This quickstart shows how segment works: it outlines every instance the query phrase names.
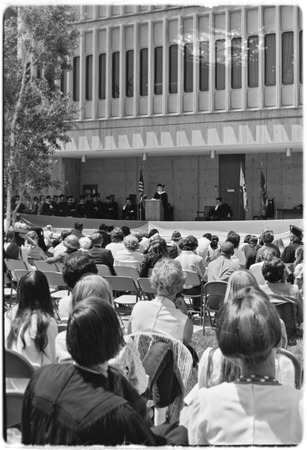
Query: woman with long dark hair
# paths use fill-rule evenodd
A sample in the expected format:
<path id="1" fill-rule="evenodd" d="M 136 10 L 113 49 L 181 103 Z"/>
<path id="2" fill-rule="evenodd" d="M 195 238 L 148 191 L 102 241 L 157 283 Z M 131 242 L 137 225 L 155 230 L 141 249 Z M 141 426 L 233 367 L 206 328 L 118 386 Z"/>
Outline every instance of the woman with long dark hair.
<path id="1" fill-rule="evenodd" d="M 49 286 L 46 276 L 41 271 L 34 271 L 28 273 L 21 278 L 18 284 L 17 295 L 17 304 L 5 313 L 5 343 L 6 347 L 15 351 L 26 357 L 33 365 L 40 366 L 55 362 L 55 340 L 58 330 L 57 324 L 54 318 L 54 314 L 52 302 L 50 295 Z"/>

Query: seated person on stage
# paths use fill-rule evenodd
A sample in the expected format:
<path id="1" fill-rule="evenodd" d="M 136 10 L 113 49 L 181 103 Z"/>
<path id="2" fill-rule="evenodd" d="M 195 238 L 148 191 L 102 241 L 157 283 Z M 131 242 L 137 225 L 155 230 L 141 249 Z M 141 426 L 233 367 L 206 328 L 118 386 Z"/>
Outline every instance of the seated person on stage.
<path id="1" fill-rule="evenodd" d="M 285 265 L 280 258 L 272 257 L 271 259 L 265 260 L 261 270 L 266 284 L 259 286 L 268 296 L 271 302 L 275 304 L 280 316 L 285 323 L 288 339 L 290 341 L 295 342 L 295 337 L 302 337 L 302 331 L 299 326 L 303 321 L 303 302 L 297 285 L 293 285 L 285 282 Z"/>
<path id="2" fill-rule="evenodd" d="M 148 379 L 133 340 L 129 336 L 124 335 L 125 344 L 118 354 L 109 362 L 112 366 L 118 368 L 140 395 L 144 394 L 148 386 Z M 85 274 L 77 283 L 74 288 L 72 294 L 72 308 L 84 299 L 92 296 L 100 298 L 104 301 L 108 302 L 112 307 L 114 307 L 112 290 L 106 280 L 99 275 L 91 274 Z M 66 362 L 73 360 L 67 349 L 66 342 L 66 331 L 59 333 L 56 339 L 56 358 L 57 362 Z M 120 316 L 118 316 L 123 332 L 125 332 L 125 328 L 121 320 Z"/>
<path id="3" fill-rule="evenodd" d="M 209 388 L 200 388 L 194 400 L 181 411 L 180 424 L 188 429 L 189 445 L 276 445 L 296 445 L 301 442 L 303 435 L 303 392 L 288 385 L 283 385 L 276 379 L 275 358 L 276 352 L 280 344 L 282 334 L 279 317 L 276 309 L 268 300 L 266 295 L 261 291 L 254 288 L 244 288 L 239 291 L 232 300 L 224 303 L 219 313 L 217 321 L 217 337 L 218 345 L 224 357 L 234 359 L 240 368 L 240 376 L 231 382 L 225 382 Z"/>
<path id="4" fill-rule="evenodd" d="M 83 275 L 88 274 L 97 274 L 98 270 L 96 265 L 93 259 L 88 252 L 82 252 L 78 251 L 80 252 L 75 253 L 70 256 L 64 261 L 64 265 L 62 271 L 64 281 L 67 287 L 70 292 L 68 296 L 61 298 L 58 305 L 58 310 L 61 320 L 67 320 L 71 312 L 72 308 L 72 299 L 71 292 L 77 283 Z"/>
<path id="5" fill-rule="evenodd" d="M 109 366 L 108 361 L 116 355 L 123 344 L 122 332 L 118 318 L 113 308 L 100 298 L 89 297 L 76 305 L 69 319 L 67 331 L 67 348 L 75 363 L 50 364 L 39 370 L 32 376 L 25 393 L 22 417 L 22 443 L 26 445 L 103 445 L 114 446 L 123 444 L 162 445 L 169 443 L 166 438 L 153 433 L 160 430 L 154 427 L 151 431 L 145 402 L 120 372 Z"/>
<path id="6" fill-rule="evenodd" d="M 212 209 L 209 213 L 209 219 L 213 221 L 231 220 L 232 216 L 232 212 L 231 207 L 227 204 L 223 202 L 223 197 L 219 197 L 215 199 L 217 203 L 214 209 Z"/>
<path id="7" fill-rule="evenodd" d="M 198 245 L 198 241 L 196 237 L 190 235 L 184 238 L 180 244 L 180 247 L 182 251 L 180 255 L 176 259 L 176 261 L 179 261 L 184 272 L 185 271 L 189 271 L 196 272 L 200 279 L 200 283 L 198 286 L 194 286 L 185 284 L 184 286 L 183 293 L 187 295 L 189 294 L 196 295 L 201 293 L 201 284 L 205 279 L 205 275 L 206 271 L 204 262 L 202 257 L 197 254 L 196 252 Z M 202 300 L 201 297 L 192 297 L 193 310 L 200 311 L 201 303 Z"/>
<path id="8" fill-rule="evenodd" d="M 137 218 L 137 208 L 136 204 L 133 203 L 130 197 L 126 197 L 126 202 L 122 209 L 122 219 L 127 220 L 136 220 Z"/>
<path id="9" fill-rule="evenodd" d="M 139 241 L 137 237 L 131 234 L 130 234 L 124 238 L 125 249 L 117 252 L 114 261 L 114 267 L 119 266 L 129 266 L 134 267 L 138 270 L 140 270 L 141 265 L 144 259 L 144 255 L 139 250 Z"/>

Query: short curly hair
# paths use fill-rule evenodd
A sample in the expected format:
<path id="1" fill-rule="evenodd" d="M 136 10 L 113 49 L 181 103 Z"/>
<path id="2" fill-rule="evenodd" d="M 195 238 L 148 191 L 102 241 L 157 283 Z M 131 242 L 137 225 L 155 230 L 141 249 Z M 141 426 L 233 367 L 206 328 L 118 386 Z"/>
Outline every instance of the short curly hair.
<path id="1" fill-rule="evenodd" d="M 97 274 L 98 270 L 96 265 L 92 257 L 86 252 L 78 251 L 67 257 L 64 261 L 64 265 L 62 271 L 64 281 L 70 289 L 73 289 L 75 285 L 79 280 L 82 276 L 88 273 Z"/>
<path id="2" fill-rule="evenodd" d="M 271 257 L 270 259 L 265 259 L 262 268 L 262 273 L 265 280 L 269 282 L 274 283 L 280 281 L 283 277 L 285 273 L 285 265 L 283 261 L 279 258 L 275 257 Z"/>
<path id="3" fill-rule="evenodd" d="M 111 241 L 114 242 L 122 242 L 124 238 L 124 234 L 121 228 L 117 227 L 115 227 L 111 232 Z"/>
<path id="4" fill-rule="evenodd" d="M 196 249 L 198 246 L 198 241 L 196 237 L 192 235 L 190 235 L 183 239 L 183 240 L 180 245 L 181 249 L 184 250 L 192 251 Z"/>
<path id="5" fill-rule="evenodd" d="M 156 289 L 159 294 L 169 295 L 173 295 L 178 293 L 182 291 L 185 281 L 186 277 L 182 269 L 180 262 L 173 259 L 167 258 L 163 258 L 162 260 L 156 263 L 153 269 L 150 280 L 151 280 L 151 286 Z"/>
<path id="6" fill-rule="evenodd" d="M 127 249 L 131 250 L 135 250 L 137 249 L 139 245 L 139 241 L 137 237 L 131 234 L 130 234 L 124 238 L 124 244 Z"/>

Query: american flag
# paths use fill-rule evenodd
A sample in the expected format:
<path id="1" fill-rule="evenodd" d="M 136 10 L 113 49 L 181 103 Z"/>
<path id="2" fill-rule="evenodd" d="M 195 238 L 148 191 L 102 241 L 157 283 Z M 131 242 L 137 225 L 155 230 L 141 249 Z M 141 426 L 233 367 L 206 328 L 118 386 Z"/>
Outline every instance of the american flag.
<path id="1" fill-rule="evenodd" d="M 243 197 L 243 206 L 246 213 L 248 210 L 248 202 L 246 185 L 242 164 L 240 166 L 240 185 Z"/>
<path id="2" fill-rule="evenodd" d="M 138 192 L 139 190 L 140 195 L 144 194 L 144 184 L 142 170 L 140 170 L 140 175 L 138 187 Z"/>
<path id="3" fill-rule="evenodd" d="M 267 191 L 267 187 L 264 175 L 262 170 L 261 168 L 260 179 L 260 197 L 262 210 L 262 214 L 265 214 L 268 198 Z"/>

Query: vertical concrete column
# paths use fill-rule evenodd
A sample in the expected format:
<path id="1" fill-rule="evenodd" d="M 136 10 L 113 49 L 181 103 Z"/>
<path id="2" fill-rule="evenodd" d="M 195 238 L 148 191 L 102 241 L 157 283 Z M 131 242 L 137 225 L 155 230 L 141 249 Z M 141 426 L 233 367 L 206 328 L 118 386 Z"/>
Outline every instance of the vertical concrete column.
<path id="1" fill-rule="evenodd" d="M 80 97 L 79 104 L 81 120 L 85 119 L 84 118 L 84 107 L 83 109 L 85 102 L 85 76 L 86 72 L 85 55 L 85 35 L 84 31 L 81 32 L 80 47 L 80 84 L 79 88 L 80 92 Z"/>
<path id="2" fill-rule="evenodd" d="M 112 91 L 112 59 L 111 36 L 111 27 L 107 25 L 106 32 L 106 44 L 105 49 L 106 47 L 106 93 L 105 106 L 106 104 L 105 117 L 106 119 L 110 118 L 111 111 Z M 106 12 L 109 14 L 109 11 Z M 109 10 L 110 6 L 108 6 Z"/>
<path id="3" fill-rule="evenodd" d="M 119 91 L 120 89 L 119 102 L 119 117 L 122 118 L 124 114 L 124 102 L 126 97 L 125 88 L 125 56 L 126 52 L 125 39 L 125 29 L 123 25 L 123 24 L 120 25 L 119 36 L 119 47 L 120 61 L 119 68 L 120 80 L 120 84 Z"/>
<path id="4" fill-rule="evenodd" d="M 242 51 L 241 58 L 242 82 L 241 93 L 242 97 L 241 98 L 241 106 L 244 111 L 247 107 L 247 87 L 248 79 L 247 75 L 248 67 L 248 62 L 247 39 L 247 34 L 246 13 L 246 9 L 243 5 L 241 8 L 241 42 L 242 46 L 241 47 Z"/>
<path id="5" fill-rule="evenodd" d="M 282 81 L 282 48 L 281 41 L 282 37 L 280 27 L 281 29 L 281 16 L 280 12 L 281 12 L 280 6 L 276 5 L 275 8 L 275 22 L 276 44 L 276 88 L 275 86 L 276 92 L 276 107 L 279 108 L 281 107 L 281 101 Z"/>
<path id="6" fill-rule="evenodd" d="M 215 86 L 215 40 L 214 21 L 214 17 L 213 12 L 214 11 L 210 10 L 209 15 L 209 112 L 213 112 L 214 108 Z"/>
<path id="7" fill-rule="evenodd" d="M 259 41 L 258 58 L 259 62 L 259 72 L 258 77 L 259 81 L 258 94 L 258 108 L 263 110 L 264 102 L 264 60 L 265 56 L 264 43 L 263 20 L 263 6 L 260 5 L 258 8 L 258 19 Z"/>
<path id="8" fill-rule="evenodd" d="M 93 28 L 93 47 L 92 51 L 93 57 L 93 89 L 92 110 L 92 119 L 96 119 L 98 115 L 98 81 L 99 83 L 98 76 L 99 71 L 98 68 L 98 32 L 97 28 Z M 97 7 L 95 7 L 94 11 L 95 17 L 97 12 Z"/>
<path id="9" fill-rule="evenodd" d="M 163 44 L 164 42 L 163 51 L 163 82 L 162 105 L 162 114 L 163 116 L 167 115 L 168 111 L 167 103 L 168 101 L 168 89 L 169 71 L 168 56 L 169 50 L 168 27 L 168 23 L 166 18 L 164 18 L 163 21 Z"/>
<path id="10" fill-rule="evenodd" d="M 193 18 L 193 31 L 194 29 L 193 38 L 193 112 L 195 115 L 198 111 L 199 84 L 199 69 L 200 65 L 199 56 L 199 38 L 198 15 L 194 13 Z"/>
<path id="11" fill-rule="evenodd" d="M 231 63 L 232 65 L 231 56 L 231 47 L 230 24 L 230 16 L 229 11 L 230 10 L 226 9 L 225 14 L 225 31 L 224 29 L 225 37 L 225 42 L 226 46 L 225 51 L 225 110 L 229 112 L 230 106 L 231 84 Z"/>
<path id="12" fill-rule="evenodd" d="M 177 23 L 178 30 L 178 34 L 181 38 L 178 45 L 178 63 L 177 70 L 178 75 L 177 98 L 177 114 L 181 114 L 183 109 L 183 104 L 182 106 L 183 98 L 183 91 L 184 87 L 183 82 L 184 60 L 184 48 L 183 29 L 183 25 L 182 16 L 178 16 Z"/>
<path id="13" fill-rule="evenodd" d="M 300 59 L 299 50 L 299 16 L 300 12 L 298 6 L 293 6 L 293 27 L 294 35 L 293 33 L 294 51 L 294 96 L 293 103 L 294 101 L 294 106 L 296 109 L 299 105 L 299 87 L 300 89 L 299 82 L 299 57 Z"/>
<path id="14" fill-rule="evenodd" d="M 140 53 L 139 46 L 139 26 L 137 22 L 134 25 L 134 70 L 133 68 L 134 76 L 134 87 L 133 108 L 133 117 L 137 117 L 139 109 L 138 107 L 139 101 L 139 57 L 140 59 L 139 51 Z"/>
<path id="15" fill-rule="evenodd" d="M 153 94 L 154 82 L 154 36 L 153 29 L 154 29 L 152 20 L 151 19 L 148 23 L 148 115 L 152 117 L 153 111 L 153 102 L 154 98 Z"/>

